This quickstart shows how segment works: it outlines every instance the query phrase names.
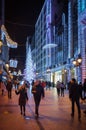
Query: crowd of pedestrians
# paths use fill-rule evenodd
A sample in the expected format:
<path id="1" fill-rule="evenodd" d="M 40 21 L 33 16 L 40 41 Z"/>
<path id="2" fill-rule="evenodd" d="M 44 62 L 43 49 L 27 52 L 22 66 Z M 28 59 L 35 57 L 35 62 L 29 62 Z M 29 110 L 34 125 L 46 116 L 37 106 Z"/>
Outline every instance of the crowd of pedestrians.
<path id="1" fill-rule="evenodd" d="M 64 98 L 64 91 L 66 88 L 66 86 L 63 82 L 57 81 L 56 86 L 58 98 L 59 96 L 63 96 Z"/>
<path id="2" fill-rule="evenodd" d="M 66 86 L 63 82 L 57 81 L 56 85 L 57 93 L 58 97 L 63 96 L 64 98 L 64 91 L 66 88 L 69 92 L 69 98 L 71 102 L 71 117 L 74 118 L 75 110 L 75 102 L 76 104 L 78 113 L 78 117 L 79 121 L 81 118 L 81 114 L 80 101 L 81 101 L 85 102 L 86 96 L 86 79 L 84 79 L 84 83 L 82 85 L 81 81 L 80 83 L 77 82 L 75 78 L 72 78 L 67 84 L 67 88 Z M 86 108 L 83 112 L 86 114 Z"/>
<path id="3" fill-rule="evenodd" d="M 80 81 L 79 85 L 76 80 L 77 79 L 72 78 L 68 84 L 67 85 L 68 87 L 66 88 L 66 86 L 63 82 L 58 81 L 56 82 L 56 86 L 55 86 L 56 88 L 58 97 L 64 97 L 65 95 L 64 96 L 65 92 L 64 94 L 65 89 L 66 89 L 68 89 L 69 93 L 69 98 L 71 102 L 71 117 L 74 118 L 75 112 L 75 108 L 74 110 L 75 103 L 76 103 L 78 114 L 78 118 L 80 121 L 81 117 L 81 112 L 80 103 L 80 99 L 84 101 L 86 98 L 86 80 L 85 78 L 83 85 Z M 27 88 L 31 87 L 30 86 L 30 84 L 29 84 L 25 81 L 23 81 L 23 84 L 20 84 L 19 81 L 12 81 L 12 79 L 8 78 L 6 82 L 7 83 L 3 82 L 0 78 L 0 85 L 1 95 L 3 96 L 5 91 L 7 91 L 8 99 L 11 99 L 12 97 L 12 90 L 14 86 L 15 90 L 15 94 L 18 95 L 19 95 L 18 103 L 20 107 L 20 111 L 21 115 L 25 116 L 26 114 L 26 108 L 25 110 L 26 104 L 28 100 Z M 31 91 L 33 95 L 35 107 L 34 110 L 35 117 L 39 118 L 39 108 L 41 100 L 41 99 L 45 97 L 45 89 L 46 91 L 48 87 L 47 86 L 51 87 L 51 83 L 50 85 L 48 81 L 47 83 L 43 81 L 42 83 L 40 80 L 35 80 L 37 81 L 32 81 L 32 89 Z M 86 110 L 84 112 L 86 115 Z"/>

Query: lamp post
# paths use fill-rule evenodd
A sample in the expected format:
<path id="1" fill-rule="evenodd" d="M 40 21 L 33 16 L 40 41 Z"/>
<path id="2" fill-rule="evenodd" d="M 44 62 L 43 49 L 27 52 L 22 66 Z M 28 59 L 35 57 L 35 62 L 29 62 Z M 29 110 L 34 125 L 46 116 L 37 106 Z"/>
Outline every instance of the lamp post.
<path id="1" fill-rule="evenodd" d="M 79 83 L 80 82 L 82 81 L 81 76 L 81 67 L 82 59 L 80 53 L 77 58 L 73 60 L 72 64 L 73 62 L 73 64 L 76 68 L 77 72 L 77 77 L 78 75 L 77 79 Z"/>

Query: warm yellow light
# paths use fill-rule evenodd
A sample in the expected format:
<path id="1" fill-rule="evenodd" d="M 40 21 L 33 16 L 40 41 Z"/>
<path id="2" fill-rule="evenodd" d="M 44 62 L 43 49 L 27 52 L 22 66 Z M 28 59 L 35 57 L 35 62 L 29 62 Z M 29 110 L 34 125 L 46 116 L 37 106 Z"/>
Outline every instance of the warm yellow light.
<path id="1" fill-rule="evenodd" d="M 9 64 L 6 64 L 6 68 L 9 69 Z"/>
<path id="2" fill-rule="evenodd" d="M 77 58 L 77 59 L 73 61 L 73 63 L 75 66 L 79 66 L 81 64 L 82 60 L 82 58 Z"/>
<path id="3" fill-rule="evenodd" d="M 83 59 L 79 58 L 77 59 L 78 63 L 81 63 L 83 61 L 81 60 Z"/>
<path id="4" fill-rule="evenodd" d="M 77 63 L 76 59 L 75 61 L 74 59 L 73 64 L 76 65 Z"/>
<path id="5" fill-rule="evenodd" d="M 1 40 L 0 39 L 0 48 L 3 44 Z"/>

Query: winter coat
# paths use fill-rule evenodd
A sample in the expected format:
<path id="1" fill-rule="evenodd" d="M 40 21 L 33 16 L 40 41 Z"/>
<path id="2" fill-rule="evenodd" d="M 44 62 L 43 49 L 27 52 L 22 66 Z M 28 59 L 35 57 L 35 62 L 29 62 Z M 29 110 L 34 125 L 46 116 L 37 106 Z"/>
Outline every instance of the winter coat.
<path id="1" fill-rule="evenodd" d="M 12 90 L 12 82 L 10 81 L 8 81 L 6 87 L 7 90 L 10 91 Z"/>
<path id="2" fill-rule="evenodd" d="M 32 92 L 35 98 L 39 99 L 40 98 L 45 96 L 44 93 L 44 88 L 39 84 L 37 85 L 32 87 Z"/>
<path id="3" fill-rule="evenodd" d="M 16 89 L 15 92 L 17 95 L 20 94 L 19 97 L 19 105 L 24 105 L 25 107 L 26 103 L 27 99 L 28 100 L 27 92 L 25 88 L 21 88 L 21 89 L 17 91 Z"/>
<path id="4" fill-rule="evenodd" d="M 71 83 L 69 91 L 69 98 L 75 101 L 76 100 L 78 99 L 78 101 L 81 95 L 80 94 L 80 88 L 78 84 L 76 83 Z"/>

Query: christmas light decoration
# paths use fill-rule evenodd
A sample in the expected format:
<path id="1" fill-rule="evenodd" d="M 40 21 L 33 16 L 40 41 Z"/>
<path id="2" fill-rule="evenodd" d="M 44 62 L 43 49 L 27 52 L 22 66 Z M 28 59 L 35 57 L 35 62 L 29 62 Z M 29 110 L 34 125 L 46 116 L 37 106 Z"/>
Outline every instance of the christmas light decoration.
<path id="1" fill-rule="evenodd" d="M 32 89 L 32 80 L 34 80 L 36 75 L 35 72 L 35 71 L 32 59 L 31 51 L 30 44 L 26 54 L 26 64 L 24 72 L 24 80 L 28 81 L 30 83 L 30 87 L 28 92 L 31 97 L 32 95 L 31 91 Z"/>
<path id="2" fill-rule="evenodd" d="M 26 66 L 24 72 L 24 79 L 30 83 L 32 82 L 33 79 L 34 81 L 35 77 L 35 72 L 33 63 L 32 58 L 30 44 L 29 47 L 26 57 Z"/>
<path id="3" fill-rule="evenodd" d="M 6 29 L 4 25 L 2 25 L 1 28 L 1 39 L 5 39 L 4 38 L 5 35 L 8 47 L 13 48 L 17 48 L 17 43 L 12 40 L 8 34 Z"/>

